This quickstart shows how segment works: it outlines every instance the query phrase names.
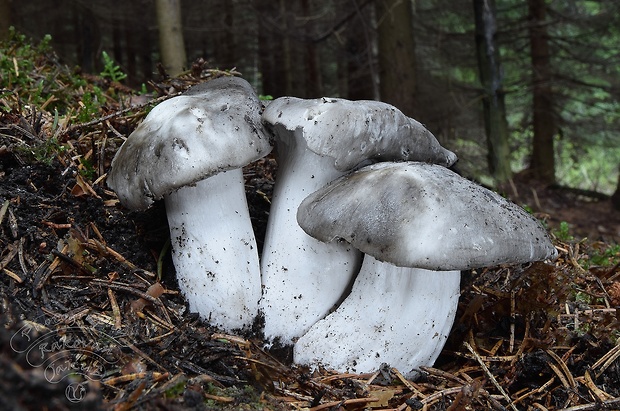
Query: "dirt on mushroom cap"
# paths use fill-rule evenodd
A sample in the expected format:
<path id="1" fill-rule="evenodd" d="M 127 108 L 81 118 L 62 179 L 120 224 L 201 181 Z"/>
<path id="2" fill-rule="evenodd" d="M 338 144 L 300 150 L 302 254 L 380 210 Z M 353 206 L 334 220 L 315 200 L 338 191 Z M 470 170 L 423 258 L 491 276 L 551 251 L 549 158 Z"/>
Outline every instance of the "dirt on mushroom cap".
<path id="1" fill-rule="evenodd" d="M 285 126 L 290 131 L 301 129 L 309 149 L 318 154 L 335 158 L 335 168 L 340 171 L 349 171 L 367 160 L 386 161 L 397 160 L 430 162 L 446 166 L 452 165 L 457 159 L 455 154 L 441 146 L 433 134 L 417 121 L 406 116 L 395 107 L 384 102 L 365 100 L 354 101 L 336 98 L 303 99 L 292 97 L 281 97 L 270 103 L 262 117 L 268 124 Z"/>
<path id="2" fill-rule="evenodd" d="M 154 108 L 145 119 L 128 138 L 115 157 L 107 180 L 110 187 L 115 190 L 124 205 L 132 209 L 145 209 L 154 201 L 180 187 L 194 183 L 218 172 L 241 167 L 268 154 L 271 149 L 270 139 L 260 120 L 261 105 L 256 94 L 247 81 L 236 77 L 223 77 L 193 87 L 184 94 L 165 101 Z"/>
<path id="3" fill-rule="evenodd" d="M 336 181 L 306 198 L 299 208 L 297 216 L 300 226 L 312 236 L 326 242 L 343 239 L 362 251 L 382 261 L 387 261 L 399 266 L 417 267 L 432 270 L 460 270 L 506 263 L 516 263 L 553 258 L 557 253 L 539 222 L 522 209 L 496 193 L 479 186 L 443 167 L 423 163 L 407 162 L 403 163 L 381 163 L 365 167 Z"/>

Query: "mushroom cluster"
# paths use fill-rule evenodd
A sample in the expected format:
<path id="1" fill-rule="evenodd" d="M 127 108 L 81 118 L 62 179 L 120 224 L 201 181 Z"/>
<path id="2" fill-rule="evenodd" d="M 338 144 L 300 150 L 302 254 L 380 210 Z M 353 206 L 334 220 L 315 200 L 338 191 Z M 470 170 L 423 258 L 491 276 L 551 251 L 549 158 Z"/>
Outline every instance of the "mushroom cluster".
<path id="1" fill-rule="evenodd" d="M 173 257 L 179 286 L 193 312 L 227 331 L 249 328 L 258 315 L 263 316 L 266 344 L 293 345 L 294 361 L 301 364 L 320 365 L 342 371 L 369 372 L 387 362 L 412 378 L 420 366 L 432 365 L 445 343 L 457 309 L 461 270 L 507 263 L 518 263 L 555 258 L 556 251 L 543 227 L 521 208 L 449 170 L 457 155 L 442 147 L 430 131 L 389 104 L 375 101 L 352 101 L 334 98 L 306 99 L 279 97 L 263 109 L 251 86 L 241 78 L 227 77 L 206 82 L 155 107 L 121 147 L 113 161 L 107 182 L 127 208 L 144 209 L 157 199 L 164 199 L 169 222 Z M 258 255 L 245 197 L 241 167 L 269 153 L 274 142 L 278 167 L 262 256 Z"/>
<path id="2" fill-rule="evenodd" d="M 297 208 L 304 198 L 333 180 L 363 165 L 377 161 L 400 160 L 424 161 L 449 166 L 457 160 L 455 154 L 442 147 L 431 133 L 421 124 L 389 104 L 375 101 L 353 101 L 331 98 L 306 100 L 292 97 L 283 97 L 270 102 L 263 114 L 263 121 L 274 135 L 278 167 L 261 261 L 263 292 L 260 307 L 265 319 L 264 334 L 269 341 L 278 340 L 280 344 L 289 344 L 302 335 L 317 321 L 324 317 L 344 296 L 361 263 L 361 253 L 344 242 L 321 242 L 305 233 L 296 222 Z"/>

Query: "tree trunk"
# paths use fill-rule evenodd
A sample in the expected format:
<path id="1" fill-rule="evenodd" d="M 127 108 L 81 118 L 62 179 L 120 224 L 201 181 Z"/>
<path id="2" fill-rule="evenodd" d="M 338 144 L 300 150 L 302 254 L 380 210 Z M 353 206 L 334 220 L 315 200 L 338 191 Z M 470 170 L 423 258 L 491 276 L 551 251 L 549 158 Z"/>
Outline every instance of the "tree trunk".
<path id="1" fill-rule="evenodd" d="M 545 183 L 551 184 L 555 182 L 554 136 L 557 130 L 553 109 L 553 93 L 551 85 L 551 70 L 550 55 L 546 25 L 546 5 L 545 0 L 528 0 L 529 17 L 530 19 L 529 30 L 532 71 L 533 115 L 533 139 L 532 156 L 529 168 L 533 176 Z"/>
<path id="2" fill-rule="evenodd" d="M 11 0 L 0 0 L 0 40 L 5 39 L 8 35 L 11 24 Z"/>
<path id="3" fill-rule="evenodd" d="M 164 67 L 168 74 L 175 76 L 181 73 L 186 65 L 186 57 L 181 19 L 181 7 L 180 0 L 156 0 L 156 10 L 159 33 L 159 41 L 161 60 Z"/>
<path id="4" fill-rule="evenodd" d="M 378 0 L 376 3 L 378 30 L 379 70 L 381 100 L 394 105 L 409 116 L 413 116 L 416 112 L 415 96 L 416 92 L 415 69 L 415 47 L 413 31 L 413 13 L 411 1 L 407 0 Z"/>
<path id="5" fill-rule="evenodd" d="M 147 30 L 141 30 L 138 35 L 138 43 L 140 52 L 140 56 L 141 70 L 144 75 L 145 79 L 149 79 L 153 77 L 155 69 L 154 64 L 153 57 L 151 51 L 154 47 L 152 44 L 151 36 L 150 36 Z"/>
<path id="6" fill-rule="evenodd" d="M 280 0 L 279 4 L 279 8 L 283 30 L 283 34 L 281 39 L 283 72 L 284 77 L 281 79 L 284 83 L 284 94 L 289 96 L 293 94 L 293 71 L 291 39 L 289 31 L 289 15 L 287 5 L 292 6 L 291 2 L 287 2 L 286 0 Z"/>
<path id="7" fill-rule="evenodd" d="M 345 83 L 341 90 L 342 95 L 351 100 L 368 100 L 379 99 L 379 93 L 377 85 L 376 64 L 375 57 L 373 51 L 373 39 L 369 21 L 373 20 L 367 10 L 362 10 L 361 7 L 357 7 L 355 15 L 348 24 L 344 32 L 345 38 L 344 53 L 339 54 L 339 62 L 342 75 L 341 76 Z M 347 10 L 348 3 L 344 3 L 340 6 L 340 12 L 344 14 Z"/>
<path id="8" fill-rule="evenodd" d="M 262 94 L 273 96 L 275 98 L 287 95 L 287 87 L 285 80 L 285 70 L 283 46 L 284 41 L 283 36 L 287 33 L 283 33 L 274 29 L 273 24 L 269 24 L 269 19 L 272 19 L 280 13 L 280 3 L 274 1 L 254 0 L 253 5 L 258 14 L 257 17 L 259 26 L 258 37 L 258 62 L 262 83 Z M 278 26 L 283 25 L 279 21 Z"/>
<path id="9" fill-rule="evenodd" d="M 493 0 L 473 0 L 475 18 L 477 54 L 480 80 L 484 91 L 483 100 L 483 108 L 488 150 L 488 161 L 489 169 L 497 183 L 503 183 L 512 177 L 510 162 L 509 136 L 505 109 L 504 94 L 502 88 L 502 75 L 499 52 L 496 43 L 496 28 L 495 5 Z"/>
<path id="10" fill-rule="evenodd" d="M 236 50 L 234 11 L 234 2 L 227 0 L 220 0 L 213 6 L 212 10 L 220 16 L 220 26 L 218 31 L 212 35 L 215 42 L 214 54 L 213 55 L 215 66 L 224 69 L 229 69 L 237 66 L 237 62 L 235 58 Z"/>
<path id="11" fill-rule="evenodd" d="M 137 72 L 136 60 L 139 53 L 138 47 L 136 47 L 137 38 L 132 35 L 130 26 L 127 22 L 123 22 L 123 26 L 122 29 L 125 42 L 125 53 L 126 63 L 124 68 L 129 80 L 129 84 L 138 85 L 141 83 L 146 83 L 146 79 L 150 76 L 150 72 L 144 73 L 145 74 L 138 79 Z"/>
<path id="12" fill-rule="evenodd" d="M 317 49 L 316 44 L 309 39 L 307 39 L 305 43 L 305 62 L 306 82 L 305 98 L 317 98 L 322 96 L 323 94 L 322 80 L 320 67 L 319 56 Z M 304 16 L 311 16 L 313 11 L 309 0 L 301 0 L 302 9 Z M 305 33 L 314 33 L 313 27 L 314 20 L 308 18 Z"/>
<path id="13" fill-rule="evenodd" d="M 89 73 L 97 72 L 101 68 L 97 66 L 96 60 L 99 54 L 102 41 L 102 37 L 100 32 L 98 20 L 91 10 L 76 3 L 72 5 L 71 9 L 73 24 L 74 36 L 76 49 L 77 61 L 83 71 Z"/>
<path id="14" fill-rule="evenodd" d="M 114 24 L 112 28 L 112 42 L 113 58 L 121 67 L 124 72 L 126 72 L 125 62 L 123 50 L 122 33 L 122 29 L 121 24 Z"/>

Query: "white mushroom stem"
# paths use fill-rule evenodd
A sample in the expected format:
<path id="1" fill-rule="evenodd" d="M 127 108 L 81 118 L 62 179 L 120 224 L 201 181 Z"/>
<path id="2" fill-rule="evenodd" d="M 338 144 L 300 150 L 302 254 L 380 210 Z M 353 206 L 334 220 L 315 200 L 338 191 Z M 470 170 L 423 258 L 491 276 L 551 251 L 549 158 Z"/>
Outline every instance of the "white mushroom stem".
<path id="1" fill-rule="evenodd" d="M 242 170 L 236 169 L 214 175 L 191 186 L 186 186 L 164 197 L 170 230 L 173 260 L 180 289 L 188 301 L 190 309 L 212 324 L 228 331 L 249 327 L 257 315 L 260 296 L 260 275 L 257 249 L 246 200 Z"/>
<path id="2" fill-rule="evenodd" d="M 278 338 L 281 344 L 288 344 L 308 330 L 312 324 L 325 316 L 339 301 L 348 288 L 361 263 L 361 253 L 346 242 L 324 243 L 309 236 L 299 226 L 296 219 L 297 208 L 305 197 L 344 173 L 334 170 L 333 158 L 318 155 L 309 150 L 300 138 L 296 142 L 292 139 L 287 142 L 281 142 L 278 147 L 278 170 L 266 232 L 261 261 L 263 292 L 260 308 L 265 320 L 264 333 L 268 342 Z"/>
<path id="3" fill-rule="evenodd" d="M 365 255 L 363 264 L 351 292 L 338 309 L 316 324 L 298 340 L 294 347 L 294 362 L 301 364 L 320 365 L 342 372 L 366 373 L 376 371 L 384 362 L 396 368 L 410 378 L 415 377 L 420 366 L 431 366 L 439 355 L 446 341 L 455 317 L 460 291 L 460 271 L 433 271 L 416 268 L 399 267 L 379 261 L 369 255 Z"/>

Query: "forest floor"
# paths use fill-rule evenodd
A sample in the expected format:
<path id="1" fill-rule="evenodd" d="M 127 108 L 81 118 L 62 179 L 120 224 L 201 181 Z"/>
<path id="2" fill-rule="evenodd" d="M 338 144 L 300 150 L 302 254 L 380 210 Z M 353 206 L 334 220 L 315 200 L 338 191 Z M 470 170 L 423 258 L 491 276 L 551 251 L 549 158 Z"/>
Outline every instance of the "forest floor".
<path id="1" fill-rule="evenodd" d="M 560 230 L 562 222 L 566 223 L 571 233 L 580 238 L 586 238 L 592 241 L 602 241 L 616 244 L 620 239 L 620 210 L 614 208 L 609 197 L 599 193 L 559 186 L 558 185 L 546 186 L 528 177 L 528 172 L 523 172 L 514 176 L 512 181 L 504 185 L 502 193 L 517 204 L 525 205 L 548 223 L 551 229 Z"/>
<path id="2" fill-rule="evenodd" d="M 0 99 L 0 249 L 0 408 L 16 410 L 65 409 L 186 409 L 437 410 L 492 409 L 581 410 L 620 409 L 620 318 L 617 308 L 620 304 L 620 218 L 607 200 L 595 200 L 565 189 L 541 187 L 520 177 L 505 191 L 519 204 L 526 205 L 548 225 L 560 255 L 555 262 L 489 268 L 464 273 L 457 320 L 445 348 L 434 367 L 424 369 L 420 378 L 411 382 L 389 366 L 367 375 L 343 374 L 294 366 L 278 355 L 264 351 L 259 328 L 242 335 L 223 334 L 188 311 L 176 283 L 167 244 L 168 229 L 162 203 L 144 212 L 127 212 L 105 184 L 105 175 L 115 151 L 144 115 L 143 106 L 121 112 L 119 87 L 98 78 L 94 83 L 82 84 L 82 93 L 97 84 L 110 97 L 91 122 L 80 122 L 68 114 L 64 122 L 51 112 L 25 103 L 23 92 L 5 90 Z M 245 168 L 246 190 L 258 239 L 264 232 L 276 164 L 269 157 Z M 47 71 L 41 62 L 33 76 Z"/>

